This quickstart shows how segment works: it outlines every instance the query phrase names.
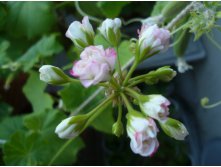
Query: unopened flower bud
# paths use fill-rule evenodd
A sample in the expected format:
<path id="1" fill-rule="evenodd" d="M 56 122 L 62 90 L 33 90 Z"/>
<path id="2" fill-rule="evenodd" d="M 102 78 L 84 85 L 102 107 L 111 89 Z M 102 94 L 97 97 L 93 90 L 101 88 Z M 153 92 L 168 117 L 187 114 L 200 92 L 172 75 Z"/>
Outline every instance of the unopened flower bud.
<path id="1" fill-rule="evenodd" d="M 123 134 L 124 130 L 123 125 L 121 121 L 118 121 L 114 123 L 112 127 L 112 133 L 118 137 L 119 137 Z"/>
<path id="2" fill-rule="evenodd" d="M 41 80 L 47 83 L 56 85 L 60 85 L 70 82 L 70 78 L 59 68 L 54 66 L 48 65 L 44 65 L 39 69 L 40 75 L 40 80 Z"/>
<path id="3" fill-rule="evenodd" d="M 139 35 L 138 46 L 137 50 L 138 50 L 137 56 L 139 56 L 139 60 L 141 61 L 161 51 L 166 51 L 169 46 L 170 33 L 168 30 L 161 28 L 159 28 L 156 24 L 151 26 L 143 25 L 140 31 L 138 31 Z"/>
<path id="4" fill-rule="evenodd" d="M 186 128 L 182 123 L 177 120 L 171 118 L 167 118 L 169 119 L 164 123 L 160 123 L 161 126 L 163 130 L 167 135 L 176 139 L 177 140 L 184 140 L 187 135 L 189 135 L 189 134 Z"/>
<path id="5" fill-rule="evenodd" d="M 157 95 L 146 95 L 148 96 L 141 95 L 139 100 L 139 104 L 142 111 L 144 113 L 148 116 L 153 118 L 161 122 L 165 122 L 167 119 L 168 114 L 169 116 L 169 110 L 168 106 L 170 105 L 170 101 L 165 98 L 164 96 L 155 94 Z"/>
<path id="6" fill-rule="evenodd" d="M 67 139 L 73 138 L 77 136 L 85 129 L 85 125 L 86 125 L 88 119 L 88 115 L 77 115 L 79 116 L 74 116 L 64 119 L 56 128 L 55 132 L 60 138 Z"/>
<path id="7" fill-rule="evenodd" d="M 94 37 L 94 33 L 92 25 L 91 25 L 87 16 L 85 16 L 82 21 L 82 23 L 81 23 L 78 21 L 74 21 L 69 27 L 66 33 L 66 36 L 71 39 L 78 48 L 82 49 L 90 45 L 93 45 Z"/>
<path id="8" fill-rule="evenodd" d="M 98 29 L 107 41 L 114 46 L 117 46 L 119 42 L 120 38 L 120 34 L 121 20 L 118 18 L 114 18 L 116 19 L 111 20 L 113 19 L 107 19 L 104 21 L 103 21 L 101 25 Z"/>

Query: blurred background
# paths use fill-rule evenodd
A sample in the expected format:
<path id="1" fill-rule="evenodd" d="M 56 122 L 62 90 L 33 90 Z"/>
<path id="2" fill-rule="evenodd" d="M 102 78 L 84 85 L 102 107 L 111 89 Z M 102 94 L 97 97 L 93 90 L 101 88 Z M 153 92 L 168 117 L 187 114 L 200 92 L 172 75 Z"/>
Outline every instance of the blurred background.
<path id="1" fill-rule="evenodd" d="M 108 112 L 102 115 L 76 139 L 71 142 L 60 139 L 55 135 L 54 130 L 58 123 L 72 113 L 86 112 L 99 102 L 102 95 L 95 96 L 92 103 L 82 111 L 77 111 L 80 104 L 90 95 L 94 92 L 94 87 L 86 90 L 79 85 L 69 85 L 62 87 L 48 85 L 39 80 L 38 69 L 44 64 L 50 64 L 60 67 L 68 73 L 74 60 L 78 59 L 79 54 L 71 41 L 65 37 L 65 33 L 70 23 L 76 20 L 82 20 L 82 15 L 87 14 L 96 18 L 91 21 L 94 28 L 100 25 L 99 20 L 118 17 L 126 21 L 134 19 L 131 23 L 125 24 L 122 30 L 123 36 L 122 47 L 119 52 L 126 55 L 132 55 L 129 51 L 129 37 L 137 37 L 137 29 L 141 27 L 141 22 L 136 22 L 136 18 L 146 18 L 160 11 L 167 2 L 162 2 L 156 7 L 156 2 L 85 2 L 0 2 L 0 131 L 0 165 L 221 165 L 221 160 L 216 156 L 221 154 L 220 127 L 220 107 L 205 111 L 200 105 L 200 98 L 206 95 L 210 97 L 212 101 L 218 101 L 220 97 L 220 66 L 221 58 L 219 50 L 205 37 L 193 43 L 193 36 L 186 47 L 185 57 L 188 62 L 193 65 L 195 69 L 182 74 L 178 74 L 174 81 L 167 83 L 160 83 L 154 86 L 140 85 L 142 92 L 165 94 L 172 102 L 171 113 L 172 117 L 177 118 L 185 124 L 190 134 L 186 141 L 177 141 L 167 136 L 163 133 L 159 133 L 160 148 L 154 156 L 145 158 L 135 154 L 130 150 L 129 139 L 126 134 L 119 138 L 111 134 L 112 125 L 116 116 Z M 134 75 L 145 73 L 163 65 L 171 65 L 175 70 L 176 55 L 171 47 L 166 53 L 154 57 L 140 65 Z M 220 32 L 214 31 L 216 40 L 221 42 Z M 98 34 L 95 38 L 97 43 L 102 43 L 102 38 Z M 62 154 L 57 154 L 62 150 Z"/>

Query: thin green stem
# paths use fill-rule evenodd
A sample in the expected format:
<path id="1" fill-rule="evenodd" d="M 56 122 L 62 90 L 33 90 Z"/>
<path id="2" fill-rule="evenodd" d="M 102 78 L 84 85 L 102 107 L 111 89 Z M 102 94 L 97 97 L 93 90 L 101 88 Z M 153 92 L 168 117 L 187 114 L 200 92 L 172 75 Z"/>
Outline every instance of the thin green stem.
<path id="1" fill-rule="evenodd" d="M 131 23 L 140 22 L 145 19 L 139 18 L 133 18 L 127 21 L 123 21 L 123 23 L 125 26 L 131 24 Z"/>
<path id="2" fill-rule="evenodd" d="M 138 99 L 139 99 L 140 94 L 139 94 L 135 91 L 132 89 L 127 87 L 127 88 L 124 89 L 129 93 L 129 96 L 130 94 L 133 98 Z"/>
<path id="3" fill-rule="evenodd" d="M 69 140 L 65 142 L 65 144 L 60 147 L 60 148 L 52 158 L 48 165 L 49 166 L 53 165 L 54 161 L 60 156 L 67 146 L 71 144 L 71 142 L 75 139 L 73 138 L 74 139 L 69 139 Z"/>
<path id="4" fill-rule="evenodd" d="M 168 46 L 171 47 L 172 47 L 179 43 L 182 39 L 183 37 L 181 34 L 178 39 Z"/>
<path id="5" fill-rule="evenodd" d="M 142 79 L 135 81 L 129 84 L 128 87 L 132 87 L 145 81 L 143 80 L 145 79 Z"/>
<path id="6" fill-rule="evenodd" d="M 213 104 L 207 105 L 206 104 L 201 106 L 204 108 L 209 109 L 219 106 L 220 104 L 221 106 L 221 101 L 219 101 Z"/>
<path id="7" fill-rule="evenodd" d="M 207 38 L 220 50 L 221 50 L 221 47 L 218 42 L 217 42 L 213 39 L 209 33 L 206 33 Z"/>
<path id="8" fill-rule="evenodd" d="M 128 81 L 130 78 L 132 74 L 136 68 L 138 64 L 137 61 L 134 61 L 133 65 L 132 66 L 127 74 L 127 75 L 123 83 L 123 87 L 124 86 L 128 83 Z"/>
<path id="9" fill-rule="evenodd" d="M 185 27 L 188 23 L 187 21 L 186 23 L 182 25 L 170 33 L 171 36 L 178 32 L 184 28 L 185 28 Z"/>
<path id="10" fill-rule="evenodd" d="M 102 20 L 95 17 L 91 16 L 83 11 L 80 7 L 79 2 L 77 1 L 75 1 L 75 5 L 76 9 L 80 15 L 84 16 L 88 16 L 89 19 L 95 22 L 100 23 L 102 22 Z"/>
<path id="11" fill-rule="evenodd" d="M 102 111 L 113 101 L 111 101 L 114 96 L 113 94 L 112 96 L 111 96 L 106 99 L 96 107 L 89 113 L 88 112 L 88 116 L 90 116 L 89 120 L 88 120 L 86 125 L 84 126 L 87 127 Z M 65 149 L 74 139 L 75 138 L 68 140 L 57 152 L 53 157 L 49 163 L 48 166 L 51 166 L 54 162 L 61 154 Z"/>
<path id="12" fill-rule="evenodd" d="M 117 54 L 117 61 L 118 67 L 118 71 L 121 81 L 123 80 L 123 74 L 122 76 L 121 66 L 120 59 L 118 53 L 118 47 L 119 46 L 115 47 Z"/>
<path id="13" fill-rule="evenodd" d="M 120 122 L 122 118 L 122 105 L 120 104 L 118 104 L 118 115 L 117 122 Z"/>
<path id="14" fill-rule="evenodd" d="M 69 82 L 78 83 L 80 83 L 80 80 L 72 78 L 68 77 L 70 78 L 68 78 Z"/>
<path id="15" fill-rule="evenodd" d="M 113 95 L 111 96 L 104 101 L 93 110 L 91 112 L 89 115 L 90 115 L 90 117 L 85 126 L 86 127 L 99 115 L 100 115 L 101 112 L 104 111 L 105 108 L 112 103 L 112 100 L 115 95 Z"/>
<path id="16" fill-rule="evenodd" d="M 129 112 L 134 110 L 131 104 L 126 96 L 122 93 L 120 94 L 127 108 L 128 112 Z"/>

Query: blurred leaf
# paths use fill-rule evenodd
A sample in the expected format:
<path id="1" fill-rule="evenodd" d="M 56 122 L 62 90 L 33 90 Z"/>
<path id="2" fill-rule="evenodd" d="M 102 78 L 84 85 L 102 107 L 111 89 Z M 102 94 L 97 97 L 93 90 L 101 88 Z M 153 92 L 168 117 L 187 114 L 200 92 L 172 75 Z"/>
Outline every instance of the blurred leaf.
<path id="1" fill-rule="evenodd" d="M 36 72 L 30 72 L 30 75 L 26 83 L 23 88 L 23 91 L 25 95 L 29 101 L 32 105 L 33 109 L 34 112 L 38 112 L 43 111 L 46 109 L 48 109 L 52 108 L 53 102 L 53 101 L 49 94 L 44 93 L 44 90 L 46 86 L 46 83 L 42 82 L 39 78 L 39 74 Z"/>
<path id="2" fill-rule="evenodd" d="M 65 108 L 70 111 L 73 111 L 79 107 L 93 92 L 97 90 L 97 88 L 95 87 L 91 87 L 86 89 L 79 83 L 72 83 L 68 85 L 67 85 L 63 90 L 59 91 L 59 95 L 60 95 L 63 101 Z M 89 103 L 92 105 L 96 104 L 103 96 L 103 94 L 99 94 Z M 87 108 L 86 106 L 82 112 L 86 113 L 87 112 L 91 109 L 88 104 Z"/>
<path id="3" fill-rule="evenodd" d="M 6 5 L 4 3 L 0 2 L 0 30 L 4 27 L 6 20 L 8 12 L 7 9 Z"/>
<path id="4" fill-rule="evenodd" d="M 109 107 L 102 112 L 92 123 L 91 126 L 93 127 L 97 130 L 105 133 L 112 134 L 112 126 L 114 123 L 115 122 L 113 116 L 113 111 L 112 107 L 109 106 Z"/>
<path id="5" fill-rule="evenodd" d="M 119 16 L 120 13 L 123 7 L 130 3 L 129 1 L 120 1 L 116 2 L 118 1 L 113 2 L 112 0 L 112 2 L 104 1 L 99 1 L 101 2 L 97 2 L 97 5 L 101 10 L 105 17 L 111 18 L 115 18 L 115 17 Z"/>
<path id="6" fill-rule="evenodd" d="M 7 40 L 1 39 L 0 40 L 0 66 L 5 64 L 6 63 L 11 59 L 7 57 L 7 49 L 9 48 L 10 44 Z"/>
<path id="7" fill-rule="evenodd" d="M 0 139 L 8 140 L 11 135 L 15 132 L 22 129 L 22 117 L 20 116 L 14 116 L 12 117 L 8 117 L 4 119 L 3 120 L 0 124 Z"/>
<path id="8" fill-rule="evenodd" d="M 25 117 L 24 121 L 24 125 L 28 128 L 26 132 L 19 132 L 15 133 L 5 145 L 3 149 L 4 153 L 4 160 L 7 165 L 48 165 L 48 164 L 52 158 L 58 151 L 66 142 L 66 140 L 59 139 L 57 135 L 54 132 L 56 127 L 61 120 L 65 118 L 64 114 L 56 110 L 47 110 L 49 111 L 44 111 L 36 113 L 32 113 Z M 69 165 L 75 162 L 78 151 L 85 146 L 80 138 L 76 138 L 75 140 L 68 145 L 54 163 L 53 165 Z"/>
<path id="9" fill-rule="evenodd" d="M 169 2 L 163 1 L 157 1 L 155 4 L 153 9 L 151 13 L 151 16 L 155 16 L 160 15 L 163 9 Z"/>
<path id="10" fill-rule="evenodd" d="M 134 56 L 132 52 L 130 50 L 130 41 L 126 41 L 126 40 L 122 42 L 121 43 L 118 50 L 119 54 L 120 61 L 122 66 L 126 64 L 127 64 L 128 61 Z"/>
<path id="11" fill-rule="evenodd" d="M 0 120 L 1 120 L 6 117 L 10 115 L 13 109 L 10 105 L 4 102 L 0 102 Z"/>
<path id="12" fill-rule="evenodd" d="M 14 36 L 18 37 L 22 37 L 24 36 L 30 38 L 28 39 L 33 38 L 38 36 L 42 36 L 44 34 L 48 32 L 53 28 L 55 21 L 55 14 L 53 8 L 53 2 L 8 2 L 7 4 L 9 9 L 9 13 L 7 17 L 7 30 Z"/>
<path id="13" fill-rule="evenodd" d="M 38 42 L 31 47 L 27 51 L 18 61 L 19 62 L 22 64 L 23 64 L 23 70 L 26 71 L 27 71 L 34 66 L 35 63 L 39 61 L 40 58 L 43 58 L 51 56 L 54 54 L 61 52 L 63 48 L 62 47 L 60 43 L 58 42 L 56 38 L 58 36 L 55 34 L 53 34 L 49 36 L 45 36 L 41 38 Z"/>

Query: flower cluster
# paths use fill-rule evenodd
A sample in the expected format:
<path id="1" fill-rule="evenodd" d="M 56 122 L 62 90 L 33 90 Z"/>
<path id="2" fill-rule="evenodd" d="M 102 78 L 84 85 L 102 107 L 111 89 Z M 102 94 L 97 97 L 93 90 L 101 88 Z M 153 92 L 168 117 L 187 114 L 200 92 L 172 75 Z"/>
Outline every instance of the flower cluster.
<path id="1" fill-rule="evenodd" d="M 177 73 L 168 66 L 162 67 L 156 70 L 143 75 L 131 77 L 138 64 L 159 52 L 164 51 L 169 47 L 170 33 L 166 28 L 160 28 L 155 24 L 146 24 L 142 26 L 141 30 L 138 30 L 139 37 L 135 42 L 135 59 L 128 71 L 122 71 L 118 50 L 121 34 L 120 30 L 122 21 L 118 18 L 105 20 L 98 29 L 103 37 L 110 45 L 107 49 L 102 45 L 94 45 L 94 40 L 95 34 L 93 28 L 88 19 L 88 17 L 84 17 L 82 23 L 75 21 L 70 25 L 65 35 L 71 39 L 80 52 L 80 60 L 75 61 L 70 73 L 74 78 L 71 78 L 62 72 L 59 68 L 47 65 L 40 68 L 40 79 L 51 84 L 61 85 L 73 82 L 80 82 L 86 88 L 95 85 L 101 86 L 106 89 L 106 99 L 102 102 L 90 112 L 82 115 L 72 116 L 62 121 L 57 127 L 55 131 L 60 138 L 73 138 L 82 133 L 99 114 L 105 110 L 107 106 L 112 104 L 113 107 L 118 107 L 118 116 L 117 120 L 113 125 L 112 130 L 113 134 L 119 137 L 124 133 L 122 119 L 123 113 L 122 106 L 126 106 L 127 112 L 126 116 L 127 122 L 126 131 L 131 140 L 130 145 L 133 152 L 142 156 L 151 156 L 157 151 L 159 144 L 157 137 L 159 130 L 156 123 L 158 123 L 166 134 L 178 140 L 183 140 L 188 134 L 188 132 L 183 124 L 175 119 L 169 118 L 169 110 L 170 100 L 159 94 L 155 94 L 145 95 L 140 92 L 137 87 L 138 83 L 155 84 L 160 81 L 168 82 L 174 78 Z M 134 105 L 139 105 L 140 111 L 134 110 Z"/>

